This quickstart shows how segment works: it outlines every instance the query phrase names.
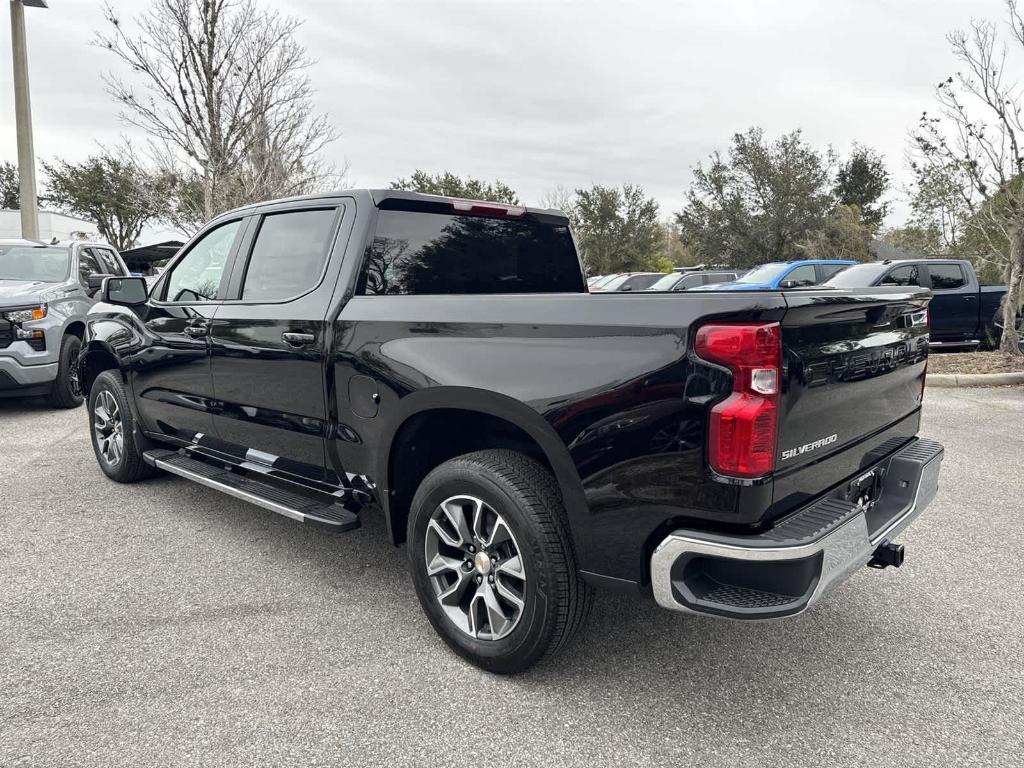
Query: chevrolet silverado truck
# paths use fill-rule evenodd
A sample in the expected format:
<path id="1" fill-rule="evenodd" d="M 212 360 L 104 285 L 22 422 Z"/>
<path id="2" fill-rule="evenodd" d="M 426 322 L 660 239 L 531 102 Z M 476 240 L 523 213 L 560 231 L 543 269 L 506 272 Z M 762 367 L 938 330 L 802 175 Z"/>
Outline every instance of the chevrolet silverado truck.
<path id="1" fill-rule="evenodd" d="M 980 346 L 991 349 L 997 348 L 1002 332 L 1002 305 L 1007 287 L 999 285 L 980 285 L 971 263 L 966 260 L 942 259 L 901 259 L 858 264 L 835 275 L 825 284 L 843 288 L 852 288 L 882 286 L 919 286 L 929 288 L 934 295 L 930 304 L 930 342 L 932 346 Z"/>
<path id="2" fill-rule="evenodd" d="M 43 243 L 38 240 L 0 240 L 0 398 L 44 396 L 52 406 L 64 408 L 79 407 L 84 400 L 78 382 L 78 360 L 85 329 L 85 317 L 105 277 L 129 275 L 121 257 L 108 244 L 82 241 Z"/>
<path id="3" fill-rule="evenodd" d="M 165 471 L 331 533 L 350 531 L 367 515 L 380 515 L 388 538 L 407 549 L 412 584 L 428 621 L 455 653 L 492 672 L 516 673 L 564 648 L 585 619 L 595 586 L 646 595 L 667 609 L 742 621 L 798 615 L 862 566 L 900 566 L 904 550 L 891 540 L 934 498 L 943 447 L 918 435 L 926 363 L 928 291 L 917 286 L 744 292 L 589 294 L 567 218 L 559 212 L 377 189 L 254 204 L 216 217 L 179 252 L 150 291 L 141 278 L 108 278 L 89 316 L 80 372 L 88 399 L 89 430 L 99 467 L 110 479 L 128 484 Z"/>

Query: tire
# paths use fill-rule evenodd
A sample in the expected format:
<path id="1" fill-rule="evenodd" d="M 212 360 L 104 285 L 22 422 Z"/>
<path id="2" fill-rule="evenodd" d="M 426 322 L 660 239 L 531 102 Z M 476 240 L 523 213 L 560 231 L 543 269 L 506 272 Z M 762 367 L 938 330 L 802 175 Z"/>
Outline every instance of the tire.
<path id="1" fill-rule="evenodd" d="M 457 654 L 482 669 L 503 675 L 521 672 L 564 649 L 583 623 L 592 605 L 592 589 L 579 576 L 565 512 L 555 480 L 549 471 L 528 456 L 509 450 L 486 450 L 457 457 L 435 468 L 422 482 L 413 499 L 407 525 L 407 540 L 411 574 L 419 601 L 434 629 Z M 467 524 L 460 533 L 459 518 Z M 428 574 L 428 562 L 436 572 Z"/>
<path id="2" fill-rule="evenodd" d="M 66 334 L 62 339 L 59 360 L 57 377 L 52 383 L 47 399 L 51 406 L 59 408 L 74 408 L 80 406 L 84 400 L 78 383 L 79 379 L 78 365 L 81 348 L 81 340 L 73 334 Z"/>
<path id="3" fill-rule="evenodd" d="M 118 370 L 107 370 L 99 374 L 93 383 L 89 397 L 88 410 L 91 440 L 98 463 L 105 474 L 112 480 L 123 483 L 133 483 L 155 474 L 155 469 L 143 461 L 141 453 L 134 438 L 135 430 L 134 420 Z"/>

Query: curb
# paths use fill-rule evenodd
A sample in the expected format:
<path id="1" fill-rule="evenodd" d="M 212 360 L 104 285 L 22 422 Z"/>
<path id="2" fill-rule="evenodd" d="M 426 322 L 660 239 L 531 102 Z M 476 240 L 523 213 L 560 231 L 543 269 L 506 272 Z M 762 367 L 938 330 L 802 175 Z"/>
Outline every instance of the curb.
<path id="1" fill-rule="evenodd" d="M 974 387 L 997 386 L 1024 384 L 1024 372 L 1011 372 L 1007 373 L 981 374 L 928 374 L 926 378 L 926 386 L 937 387 Z"/>

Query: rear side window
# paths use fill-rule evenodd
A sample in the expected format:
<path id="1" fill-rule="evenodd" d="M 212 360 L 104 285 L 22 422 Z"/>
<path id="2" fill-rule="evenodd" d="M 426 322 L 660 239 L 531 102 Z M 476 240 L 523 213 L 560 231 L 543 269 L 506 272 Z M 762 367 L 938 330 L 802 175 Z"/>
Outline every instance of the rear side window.
<path id="1" fill-rule="evenodd" d="M 880 282 L 880 285 L 913 286 L 920 286 L 919 269 L 917 265 L 909 265 L 895 268 Z"/>
<path id="2" fill-rule="evenodd" d="M 366 249 L 358 292 L 367 295 L 554 293 L 586 291 L 581 268 L 567 224 L 548 221 L 538 216 L 516 219 L 401 210 L 379 210 L 375 234 Z"/>
<path id="3" fill-rule="evenodd" d="M 278 301 L 295 297 L 307 292 L 319 283 L 332 240 L 337 212 L 334 208 L 269 214 L 263 217 L 252 247 L 243 284 L 241 299 L 253 301 Z"/>
<path id="4" fill-rule="evenodd" d="M 819 272 L 820 282 L 827 280 L 837 274 L 841 271 L 847 268 L 848 265 L 816 265 Z"/>
<path id="5" fill-rule="evenodd" d="M 958 264 L 929 264 L 929 271 L 931 278 L 931 287 L 937 290 L 954 289 L 962 287 L 967 284 L 962 269 Z"/>

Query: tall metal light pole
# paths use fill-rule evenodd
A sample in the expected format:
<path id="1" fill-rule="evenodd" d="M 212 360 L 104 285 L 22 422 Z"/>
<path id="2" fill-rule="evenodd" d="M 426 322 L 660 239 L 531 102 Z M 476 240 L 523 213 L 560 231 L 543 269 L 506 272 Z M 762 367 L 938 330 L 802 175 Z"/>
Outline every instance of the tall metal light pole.
<path id="1" fill-rule="evenodd" d="M 38 212 L 28 70 L 24 6 L 46 8 L 48 0 L 10 0 L 15 104 L 22 238 L 38 239 Z"/>

